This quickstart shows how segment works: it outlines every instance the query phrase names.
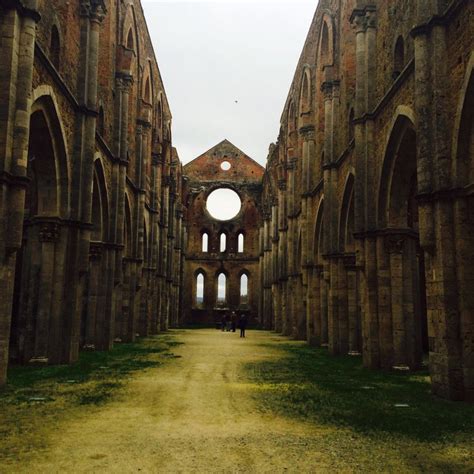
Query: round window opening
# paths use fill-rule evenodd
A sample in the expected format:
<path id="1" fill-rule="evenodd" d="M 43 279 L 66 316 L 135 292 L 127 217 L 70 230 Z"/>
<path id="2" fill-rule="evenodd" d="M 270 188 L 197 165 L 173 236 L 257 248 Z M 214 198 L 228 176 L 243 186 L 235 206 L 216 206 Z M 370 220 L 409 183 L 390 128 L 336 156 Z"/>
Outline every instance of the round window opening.
<path id="1" fill-rule="evenodd" d="M 225 162 L 222 162 L 220 166 L 222 170 L 226 171 L 230 170 L 231 166 L 231 164 L 227 161 L 223 161 Z"/>
<path id="2" fill-rule="evenodd" d="M 238 194 L 230 189 L 222 188 L 211 192 L 207 199 L 206 206 L 208 211 L 213 218 L 222 221 L 233 219 L 240 211 L 241 207 L 241 200 Z"/>

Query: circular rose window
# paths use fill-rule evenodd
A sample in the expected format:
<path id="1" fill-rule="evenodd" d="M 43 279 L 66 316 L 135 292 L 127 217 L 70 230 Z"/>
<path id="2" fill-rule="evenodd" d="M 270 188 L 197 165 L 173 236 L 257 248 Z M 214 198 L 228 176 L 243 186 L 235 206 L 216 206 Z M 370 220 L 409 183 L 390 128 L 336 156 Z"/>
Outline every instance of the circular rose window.
<path id="1" fill-rule="evenodd" d="M 212 217 L 218 220 L 224 221 L 232 219 L 240 212 L 241 206 L 241 200 L 238 194 L 233 190 L 225 188 L 220 188 L 210 193 L 207 199 L 206 206 L 208 211 Z"/>
<path id="2" fill-rule="evenodd" d="M 227 161 L 223 161 L 225 162 L 222 162 L 220 166 L 223 171 L 227 171 L 230 170 L 231 166 L 231 164 Z"/>

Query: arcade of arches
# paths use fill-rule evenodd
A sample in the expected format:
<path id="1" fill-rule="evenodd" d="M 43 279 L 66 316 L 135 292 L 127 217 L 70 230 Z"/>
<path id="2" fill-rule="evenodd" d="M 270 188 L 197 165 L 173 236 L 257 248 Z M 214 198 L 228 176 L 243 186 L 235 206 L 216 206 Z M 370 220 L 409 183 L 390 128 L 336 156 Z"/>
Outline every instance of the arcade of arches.
<path id="1" fill-rule="evenodd" d="M 191 323 L 215 323 L 229 310 L 247 314 L 252 324 L 325 347 L 333 354 L 361 354 L 365 367 L 414 370 L 429 364 L 433 393 L 450 399 L 474 402 L 474 3 L 467 0 L 418 1 L 320 0 L 285 104 L 277 143 L 271 145 L 265 169 L 226 139 L 183 167 L 172 144 L 171 113 L 139 0 L 73 0 L 64 9 L 61 0 L 0 0 L 0 108 L 0 384 L 5 383 L 7 364 L 72 363 L 81 349 L 108 350 L 116 343 Z M 235 192 L 239 201 L 228 219 L 215 218 L 207 207 L 208 196 L 221 188 Z"/>

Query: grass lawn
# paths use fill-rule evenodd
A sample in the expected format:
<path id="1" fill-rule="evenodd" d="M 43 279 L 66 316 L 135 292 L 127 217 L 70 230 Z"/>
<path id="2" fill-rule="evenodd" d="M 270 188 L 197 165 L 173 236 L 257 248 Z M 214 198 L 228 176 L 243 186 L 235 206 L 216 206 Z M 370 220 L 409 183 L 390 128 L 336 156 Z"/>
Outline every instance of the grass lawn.
<path id="1" fill-rule="evenodd" d="M 298 342 L 281 342 L 277 347 L 282 357 L 246 366 L 246 375 L 256 385 L 255 398 L 261 411 L 300 419 L 328 430 L 327 447 L 337 459 L 360 461 L 362 467 L 373 458 L 372 469 L 390 470 L 384 462 L 384 453 L 412 458 L 414 469 L 427 472 L 474 472 L 474 406 L 460 402 L 451 402 L 434 397 L 431 393 L 428 372 L 391 372 L 375 371 L 363 368 L 361 358 L 348 356 L 331 357 L 325 349 L 311 347 Z"/>
<path id="2" fill-rule="evenodd" d="M 180 344 L 170 335 L 165 334 L 144 339 L 132 344 L 118 344 L 110 352 L 81 352 L 78 363 L 72 365 L 36 367 L 32 366 L 17 366 L 10 368 L 8 375 L 8 385 L 0 390 L 0 459 L 15 458 L 23 452 L 47 447 L 46 431 L 56 424 L 60 430 L 60 423 L 68 418 L 79 415 L 86 410 L 92 410 L 115 397 L 120 396 L 118 390 L 134 372 L 161 365 L 175 356 L 171 351 L 173 346 Z"/>

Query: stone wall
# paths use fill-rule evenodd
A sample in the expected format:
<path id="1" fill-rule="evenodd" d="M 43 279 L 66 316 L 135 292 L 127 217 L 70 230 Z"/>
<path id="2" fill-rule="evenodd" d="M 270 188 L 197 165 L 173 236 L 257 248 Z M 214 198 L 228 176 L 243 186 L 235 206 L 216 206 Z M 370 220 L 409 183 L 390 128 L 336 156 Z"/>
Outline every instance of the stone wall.
<path id="1" fill-rule="evenodd" d="M 181 195 L 181 164 L 171 142 L 171 114 L 139 0 L 112 1 L 94 0 L 1 0 L 0 5 L 0 52 L 5 61 L 1 71 L 0 164 L 1 189 L 0 210 L 0 383 L 4 383 L 8 360 L 18 363 L 68 363 L 76 361 L 80 348 L 109 350 L 115 341 L 133 341 L 137 335 L 146 336 L 177 324 L 179 311 L 183 233 Z"/>
<path id="2" fill-rule="evenodd" d="M 327 346 L 331 354 L 361 353 L 366 367 L 416 370 L 429 363 L 433 392 L 447 398 L 474 401 L 474 311 L 472 258 L 474 254 L 472 205 L 473 125 L 472 121 L 474 42 L 473 3 L 468 1 L 414 2 L 403 0 L 320 0 L 306 41 L 282 116 L 278 142 L 271 147 L 263 183 L 263 208 L 271 209 L 269 220 L 261 228 L 265 243 L 261 258 L 263 276 L 260 306 L 268 327 L 316 345 Z"/>
<path id="3" fill-rule="evenodd" d="M 260 204 L 263 168 L 244 153 L 229 142 L 225 140 L 182 168 L 185 182 L 184 199 L 186 206 L 185 220 L 187 227 L 188 242 L 186 250 L 185 276 L 183 290 L 184 321 L 188 324 L 205 323 L 214 323 L 221 320 L 223 312 L 235 310 L 237 314 L 245 311 L 252 323 L 258 324 L 258 291 L 260 279 L 259 266 L 259 229 L 262 218 Z M 208 197 L 214 190 L 226 188 L 236 191 L 241 200 L 241 209 L 235 217 L 229 220 L 221 221 L 212 217 L 207 210 L 206 203 Z M 226 278 L 226 299 L 219 302 L 217 296 L 218 279 L 222 272 Z M 197 301 L 197 277 L 201 274 L 204 278 L 204 301 Z M 248 297 L 242 300 L 240 289 L 242 274 L 248 277 Z M 221 252 L 220 237 L 223 232 L 226 237 L 226 248 Z M 243 251 L 239 252 L 238 242 L 239 235 L 243 236 Z M 203 246 L 203 234 L 208 238 L 207 252 Z M 231 169 L 225 170 L 220 167 L 226 161 Z"/>

